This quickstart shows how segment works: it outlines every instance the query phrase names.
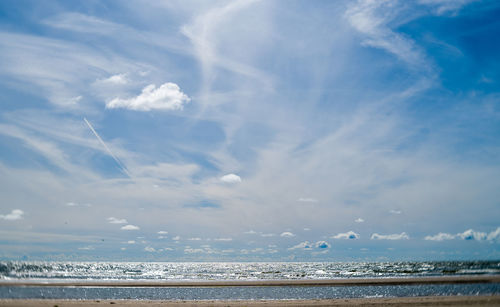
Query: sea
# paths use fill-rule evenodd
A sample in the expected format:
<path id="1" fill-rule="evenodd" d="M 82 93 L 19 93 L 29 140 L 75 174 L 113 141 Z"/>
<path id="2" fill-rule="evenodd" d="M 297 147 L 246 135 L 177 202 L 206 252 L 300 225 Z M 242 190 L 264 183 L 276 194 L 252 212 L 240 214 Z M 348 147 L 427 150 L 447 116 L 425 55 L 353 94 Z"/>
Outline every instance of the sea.
<path id="1" fill-rule="evenodd" d="M 325 262 L 257 262 L 253 263 L 241 262 L 191 262 L 187 263 L 171 262 L 32 262 L 0 261 L 0 299 L 85 299 L 90 300 L 105 299 L 168 300 L 284 300 L 353 298 L 428 296 L 433 295 L 445 296 L 454 295 L 500 295 L 500 283 L 481 283 L 394 285 L 293 286 L 166 286 L 118 286 L 123 282 L 132 282 L 136 283 L 158 281 L 190 282 L 201 281 L 242 281 L 309 280 L 372 278 L 451 276 L 500 275 L 500 261 L 452 261 L 430 262 L 362 262 L 345 263 Z M 53 284 L 73 282 L 83 283 L 88 282 L 88 286 L 58 286 Z M 110 284 L 97 286 L 91 284 L 96 281 Z M 29 281 L 29 286 L 19 286 Z"/>

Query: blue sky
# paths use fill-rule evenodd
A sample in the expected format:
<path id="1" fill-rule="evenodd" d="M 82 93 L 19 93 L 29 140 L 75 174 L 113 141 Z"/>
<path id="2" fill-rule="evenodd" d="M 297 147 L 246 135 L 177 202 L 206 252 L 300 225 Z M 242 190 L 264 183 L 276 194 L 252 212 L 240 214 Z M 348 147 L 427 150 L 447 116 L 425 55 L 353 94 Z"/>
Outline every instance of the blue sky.
<path id="1" fill-rule="evenodd" d="M 370 260 L 496 259 L 500 258 L 500 40 L 500 4 L 496 1 L 443 0 L 397 1 L 0 1 L 0 259 L 133 260 L 186 261 L 196 260 L 355 261 Z"/>

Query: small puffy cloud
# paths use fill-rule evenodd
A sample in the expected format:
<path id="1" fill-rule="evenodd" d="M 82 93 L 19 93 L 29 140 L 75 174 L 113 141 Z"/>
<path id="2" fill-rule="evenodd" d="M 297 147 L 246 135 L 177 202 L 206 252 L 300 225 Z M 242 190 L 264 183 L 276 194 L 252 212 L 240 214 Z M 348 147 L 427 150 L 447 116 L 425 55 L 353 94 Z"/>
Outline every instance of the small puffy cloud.
<path id="1" fill-rule="evenodd" d="M 240 176 L 232 173 L 230 174 L 225 175 L 220 178 L 221 181 L 227 183 L 240 183 L 242 181 Z"/>
<path id="2" fill-rule="evenodd" d="M 91 207 L 92 205 L 88 203 L 84 204 L 80 204 L 75 202 L 67 202 L 65 205 L 69 207 L 76 207 L 80 206 Z"/>
<path id="3" fill-rule="evenodd" d="M 128 99 L 116 98 L 106 104 L 106 108 L 125 108 L 131 110 L 140 111 L 163 110 L 182 110 L 184 105 L 190 101 L 189 97 L 181 91 L 179 86 L 174 83 L 167 82 L 158 88 L 153 84 L 149 85 L 144 88 L 139 96 L 133 97 Z"/>
<path id="4" fill-rule="evenodd" d="M 244 232 L 244 234 L 257 234 L 257 232 L 253 230 L 249 230 L 249 231 Z"/>
<path id="5" fill-rule="evenodd" d="M 296 235 L 290 232 L 284 232 L 279 235 L 282 237 L 293 237 Z"/>
<path id="6" fill-rule="evenodd" d="M 145 251 L 150 252 L 155 252 L 156 251 L 155 248 L 147 246 L 147 247 L 144 248 Z"/>
<path id="7" fill-rule="evenodd" d="M 297 200 L 297 201 L 302 202 L 310 203 L 314 203 L 318 202 L 318 200 L 314 198 L 300 198 L 298 199 Z"/>
<path id="8" fill-rule="evenodd" d="M 157 234 L 164 235 L 164 234 L 168 234 L 168 232 L 166 231 L 158 231 Z"/>
<path id="9" fill-rule="evenodd" d="M 402 214 L 402 211 L 398 210 L 390 210 L 389 213 L 397 215 Z"/>
<path id="10" fill-rule="evenodd" d="M 450 234 L 446 233 L 439 233 L 433 236 L 427 236 L 423 239 L 425 240 L 434 241 L 438 241 L 451 240 L 455 238 L 455 235 Z"/>
<path id="11" fill-rule="evenodd" d="M 352 231 L 350 231 L 346 233 L 340 233 L 336 235 L 331 237 L 333 239 L 359 239 L 360 235 Z"/>
<path id="12" fill-rule="evenodd" d="M 213 240 L 216 241 L 228 242 L 234 240 L 231 238 L 217 238 Z"/>
<path id="13" fill-rule="evenodd" d="M 359 218 L 354 221 L 357 223 L 363 223 L 364 221 L 364 219 L 360 218 Z"/>
<path id="14" fill-rule="evenodd" d="M 88 246 L 84 247 L 79 247 L 78 250 L 92 250 L 96 249 L 92 246 Z"/>
<path id="15" fill-rule="evenodd" d="M 197 237 L 193 237 L 195 238 L 190 238 L 187 240 L 192 241 L 201 241 L 201 238 Z"/>
<path id="16" fill-rule="evenodd" d="M 11 220 L 11 221 L 15 220 L 19 220 L 23 218 L 24 213 L 22 210 L 18 209 L 15 209 L 11 211 L 11 213 L 4 215 L 0 215 L 0 219 L 7 220 Z"/>
<path id="17" fill-rule="evenodd" d="M 304 231 L 310 231 L 312 229 L 305 227 L 307 228 L 303 228 Z"/>
<path id="18" fill-rule="evenodd" d="M 137 230 L 141 229 L 137 226 L 133 225 L 128 224 L 130 225 L 123 226 L 122 225 L 121 230 Z"/>
<path id="19" fill-rule="evenodd" d="M 133 240 L 129 240 L 128 242 L 127 240 L 127 244 L 134 244 L 137 242 Z"/>
<path id="20" fill-rule="evenodd" d="M 292 250 L 299 249 L 309 250 L 312 249 L 313 246 L 312 245 L 309 241 L 304 241 L 292 247 L 288 248 L 288 250 Z"/>
<path id="21" fill-rule="evenodd" d="M 108 78 L 100 80 L 99 81 L 103 83 L 113 84 L 120 85 L 127 84 L 128 82 L 128 80 L 126 74 L 115 74 L 117 75 L 113 75 Z"/>
<path id="22" fill-rule="evenodd" d="M 119 219 L 114 217 L 111 217 L 107 218 L 107 221 L 112 224 L 126 224 L 127 222 L 127 220 L 125 219 Z"/>
<path id="23" fill-rule="evenodd" d="M 331 246 L 328 242 L 324 241 L 319 241 L 315 243 L 316 248 L 322 249 L 326 249 L 331 247 Z"/>
<path id="24" fill-rule="evenodd" d="M 180 236 L 176 236 L 172 238 L 172 240 L 177 241 L 181 240 L 180 239 Z"/>
<path id="25" fill-rule="evenodd" d="M 471 229 L 469 229 L 462 233 L 458 233 L 457 236 L 464 240 L 478 240 L 476 241 L 486 240 L 487 238 L 487 234 L 483 232 L 478 232 Z"/>
<path id="26" fill-rule="evenodd" d="M 372 240 L 401 240 L 405 239 L 408 240 L 409 238 L 409 236 L 404 232 L 400 233 L 402 234 L 397 234 L 381 235 L 377 233 L 373 233 L 371 237 Z"/>

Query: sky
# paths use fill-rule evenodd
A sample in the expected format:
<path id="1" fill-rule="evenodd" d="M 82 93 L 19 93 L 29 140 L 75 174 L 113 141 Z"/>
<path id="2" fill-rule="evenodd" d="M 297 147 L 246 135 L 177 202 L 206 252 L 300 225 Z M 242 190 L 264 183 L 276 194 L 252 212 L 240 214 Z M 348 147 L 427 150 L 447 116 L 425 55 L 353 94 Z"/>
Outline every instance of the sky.
<path id="1" fill-rule="evenodd" d="M 500 39 L 500 2 L 492 0 L 338 1 L 178 1 L 136 0 L 36 1 L 0 0 L 0 260 L 222 261 L 366 261 L 500 259 Z"/>

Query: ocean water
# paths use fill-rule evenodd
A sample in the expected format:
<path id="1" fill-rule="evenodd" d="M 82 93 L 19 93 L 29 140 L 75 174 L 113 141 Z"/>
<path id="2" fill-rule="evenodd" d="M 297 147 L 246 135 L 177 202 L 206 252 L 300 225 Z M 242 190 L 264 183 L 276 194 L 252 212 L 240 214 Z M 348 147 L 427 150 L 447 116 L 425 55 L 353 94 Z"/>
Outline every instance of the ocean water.
<path id="1" fill-rule="evenodd" d="M 440 284 L 405 285 L 307 286 L 240 286 L 218 287 L 214 286 L 194 287 L 144 287 L 78 286 L 16 286 L 15 282 L 24 281 L 45 282 L 76 281 L 80 282 L 91 281 L 185 281 L 278 280 L 361 278 L 414 277 L 434 276 L 500 274 L 500 261 L 478 261 L 474 262 L 398 262 L 376 263 L 333 263 L 329 262 L 291 263 L 183 263 L 95 262 L 0 262 L 0 298 L 93 299 L 194 300 L 261 300 L 350 298 L 373 297 L 389 297 L 443 295 L 500 295 L 500 283 Z"/>

